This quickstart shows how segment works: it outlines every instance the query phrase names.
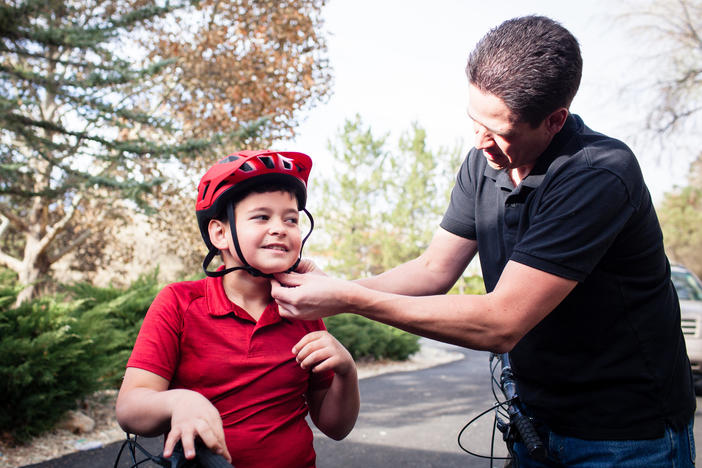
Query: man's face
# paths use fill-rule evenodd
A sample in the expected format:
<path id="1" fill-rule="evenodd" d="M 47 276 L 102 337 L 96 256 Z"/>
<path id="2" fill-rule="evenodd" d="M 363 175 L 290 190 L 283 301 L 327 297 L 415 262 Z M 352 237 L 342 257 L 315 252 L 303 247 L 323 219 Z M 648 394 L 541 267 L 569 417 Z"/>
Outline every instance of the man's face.
<path id="1" fill-rule="evenodd" d="M 469 88 L 469 95 L 468 113 L 472 121 L 475 134 L 475 148 L 481 150 L 486 158 L 489 165 L 495 169 L 522 170 L 530 170 L 551 141 L 553 135 L 547 131 L 545 121 L 535 128 L 524 122 L 518 122 L 513 114 L 507 107 L 502 100 L 494 95 L 483 92 L 471 84 Z"/>
<path id="2" fill-rule="evenodd" d="M 299 256 L 301 244 L 301 237 L 298 223 L 299 215 L 296 198 L 287 192 L 277 191 L 264 193 L 252 193 L 240 201 L 235 208 L 235 214 L 237 234 L 242 253 L 249 264 L 264 273 L 275 273 L 285 271 L 295 263 Z M 236 255 L 229 233 L 227 233 L 232 247 L 230 251 Z"/>

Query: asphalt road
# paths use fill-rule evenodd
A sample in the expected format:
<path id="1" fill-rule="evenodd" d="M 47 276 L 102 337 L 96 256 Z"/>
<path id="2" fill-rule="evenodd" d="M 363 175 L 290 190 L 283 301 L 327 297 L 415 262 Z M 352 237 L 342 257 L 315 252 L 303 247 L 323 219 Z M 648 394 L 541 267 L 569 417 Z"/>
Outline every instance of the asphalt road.
<path id="1" fill-rule="evenodd" d="M 490 468 L 490 461 L 467 454 L 458 447 L 457 436 L 467 422 L 482 411 L 491 407 L 494 400 L 491 392 L 487 353 L 472 351 L 441 344 L 466 356 L 462 360 L 424 370 L 382 375 L 361 380 L 361 411 L 355 429 L 344 441 L 336 442 L 315 431 L 315 444 L 318 468 L 430 467 L 453 468 Z M 100 449 L 77 453 L 26 467 L 37 468 L 91 468 L 112 467 L 120 444 L 116 443 Z M 470 450 L 485 455 L 490 453 L 493 417 L 491 413 L 475 421 L 464 433 L 460 441 Z M 702 399 L 698 397 L 698 410 L 696 414 L 695 440 L 702 441 Z M 156 439 L 141 439 L 152 453 L 160 452 L 160 441 Z M 505 455 L 504 445 L 498 432 L 494 444 L 496 455 Z M 123 455 L 120 468 L 131 466 Z M 502 467 L 504 462 L 496 459 L 491 466 Z M 158 465 L 144 463 L 139 467 L 154 468 Z"/>

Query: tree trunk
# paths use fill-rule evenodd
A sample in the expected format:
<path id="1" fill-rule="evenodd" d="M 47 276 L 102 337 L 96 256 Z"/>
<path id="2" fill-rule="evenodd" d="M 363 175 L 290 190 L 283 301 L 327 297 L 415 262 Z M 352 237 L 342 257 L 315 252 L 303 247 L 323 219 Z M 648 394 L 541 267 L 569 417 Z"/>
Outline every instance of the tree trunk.
<path id="1" fill-rule="evenodd" d="M 19 271 L 17 271 L 18 275 L 18 283 L 24 286 L 18 295 L 15 303 L 15 307 L 35 297 L 49 270 L 50 264 L 44 252 L 41 251 L 38 240 L 28 234 L 24 253 L 24 257 Z"/>

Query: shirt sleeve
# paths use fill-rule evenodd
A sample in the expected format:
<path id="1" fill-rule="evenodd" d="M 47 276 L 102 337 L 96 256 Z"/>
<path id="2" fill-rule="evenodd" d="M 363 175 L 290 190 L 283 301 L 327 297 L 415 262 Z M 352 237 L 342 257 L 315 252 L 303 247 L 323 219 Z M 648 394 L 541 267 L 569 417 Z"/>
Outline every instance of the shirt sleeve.
<path id="1" fill-rule="evenodd" d="M 510 259 L 559 276 L 582 282 L 600 261 L 628 222 L 635 210 L 630 194 L 622 180 L 616 175 L 605 169 L 588 168 L 559 179 L 546 190 L 536 212 L 531 217 L 529 227 L 515 246 Z"/>
<path id="2" fill-rule="evenodd" d="M 461 237 L 473 240 L 477 240 L 477 233 L 475 225 L 475 199 L 476 195 L 475 186 L 471 172 L 470 162 L 472 151 L 464 161 L 460 168 L 456 178 L 456 182 L 452 190 L 449 205 L 440 224 L 442 228 L 451 233 Z M 471 159 L 475 160 L 475 156 Z"/>
<path id="3" fill-rule="evenodd" d="M 149 308 L 143 322 L 130 357 L 127 363 L 127 367 L 133 367 L 143 369 L 154 373 L 170 381 L 172 380 L 178 361 L 182 323 L 176 305 L 175 294 L 169 286 L 160 291 Z"/>

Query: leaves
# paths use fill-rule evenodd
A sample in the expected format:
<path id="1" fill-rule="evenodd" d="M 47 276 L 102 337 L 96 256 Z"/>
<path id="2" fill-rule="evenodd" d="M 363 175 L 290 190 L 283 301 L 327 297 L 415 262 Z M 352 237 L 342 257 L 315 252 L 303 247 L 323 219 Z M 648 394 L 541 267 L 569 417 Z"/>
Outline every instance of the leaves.
<path id="1" fill-rule="evenodd" d="M 700 276 L 702 276 L 702 252 L 699 247 L 702 243 L 702 206 L 702 187 L 696 186 L 688 186 L 666 194 L 658 210 L 663 232 L 666 250 L 672 262 L 682 264 Z"/>
<path id="2" fill-rule="evenodd" d="M 375 137 L 357 115 L 354 120 L 347 120 L 331 148 L 335 158 L 333 177 L 322 185 L 321 194 L 315 192 L 309 199 L 315 210 L 323 214 L 318 220 L 320 234 L 315 236 L 309 251 L 323 255 L 326 269 L 353 278 L 377 274 L 416 257 L 425 249 L 437 227 L 447 204 L 449 193 L 459 161 L 458 150 L 449 153 L 445 148 L 433 153 L 426 147 L 426 132 L 416 124 L 400 138 L 396 149 L 387 149 L 387 136 Z"/>

